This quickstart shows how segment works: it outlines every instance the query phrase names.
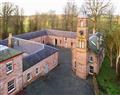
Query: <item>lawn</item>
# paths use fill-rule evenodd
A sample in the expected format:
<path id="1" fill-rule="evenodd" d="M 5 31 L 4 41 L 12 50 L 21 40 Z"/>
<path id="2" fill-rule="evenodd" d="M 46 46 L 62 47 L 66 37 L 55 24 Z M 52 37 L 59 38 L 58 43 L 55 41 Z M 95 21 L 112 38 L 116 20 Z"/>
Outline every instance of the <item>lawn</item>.
<path id="1" fill-rule="evenodd" d="M 116 77 L 115 70 L 114 69 L 110 67 L 110 65 L 109 61 L 107 57 L 105 57 L 102 67 L 102 68 L 98 76 L 97 77 L 98 82 L 100 90 L 100 95 L 120 95 L 120 84 L 116 81 Z"/>

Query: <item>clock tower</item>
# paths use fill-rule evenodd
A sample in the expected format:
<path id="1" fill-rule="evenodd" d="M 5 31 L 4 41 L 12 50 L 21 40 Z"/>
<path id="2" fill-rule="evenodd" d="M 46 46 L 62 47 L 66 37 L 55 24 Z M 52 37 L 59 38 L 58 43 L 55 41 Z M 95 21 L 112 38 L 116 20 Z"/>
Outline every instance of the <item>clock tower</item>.
<path id="1" fill-rule="evenodd" d="M 81 78 L 83 79 L 87 79 L 86 78 L 88 74 L 88 21 L 87 16 L 83 15 L 85 16 L 82 16 L 78 17 L 77 31 L 76 40 L 76 46 L 72 51 L 72 68 L 76 75 Z"/>

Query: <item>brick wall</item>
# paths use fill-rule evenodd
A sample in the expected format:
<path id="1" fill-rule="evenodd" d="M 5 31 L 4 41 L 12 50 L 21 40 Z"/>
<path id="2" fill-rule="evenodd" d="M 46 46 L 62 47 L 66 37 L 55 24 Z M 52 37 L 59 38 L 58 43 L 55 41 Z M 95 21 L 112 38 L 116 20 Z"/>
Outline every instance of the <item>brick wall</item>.
<path id="1" fill-rule="evenodd" d="M 23 85 L 26 86 L 37 78 L 41 76 L 46 74 L 46 64 L 48 67 L 47 66 L 48 72 L 50 71 L 58 65 L 58 52 L 57 52 L 55 53 L 54 54 L 50 56 L 45 59 L 44 59 L 35 65 L 23 72 Z M 30 73 L 31 79 L 29 80 L 27 80 L 27 74 Z M 36 75 L 36 68 L 38 68 L 38 72 Z"/>
<path id="2" fill-rule="evenodd" d="M 9 81 L 14 80 L 15 84 L 15 90 L 9 94 L 9 95 L 13 95 L 17 92 L 22 89 L 22 55 L 18 55 L 20 56 L 17 56 L 8 60 L 4 61 L 5 62 L 0 63 L 0 95 L 8 95 L 8 84 Z M 13 67 L 13 71 L 11 73 L 7 74 L 6 69 L 6 64 L 11 61 L 12 61 Z"/>

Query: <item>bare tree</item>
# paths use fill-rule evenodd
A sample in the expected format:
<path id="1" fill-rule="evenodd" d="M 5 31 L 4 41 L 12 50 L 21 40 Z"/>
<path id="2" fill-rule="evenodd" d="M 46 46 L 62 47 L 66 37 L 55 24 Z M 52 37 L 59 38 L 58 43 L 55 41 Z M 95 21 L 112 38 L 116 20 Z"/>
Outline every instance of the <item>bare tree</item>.
<path id="1" fill-rule="evenodd" d="M 117 70 L 119 70 L 119 66 L 120 56 L 120 29 L 117 29 L 114 33 L 114 40 L 116 51 L 116 74 L 119 75 L 119 71 Z"/>
<path id="2" fill-rule="evenodd" d="M 106 0 L 86 0 L 85 4 L 81 7 L 83 8 L 81 8 L 83 13 L 87 13 L 89 17 L 90 17 L 92 22 L 93 22 L 93 33 L 95 33 L 97 29 L 97 21 L 99 17 L 107 12 L 108 8 L 110 5 L 110 1 Z"/>
<path id="3" fill-rule="evenodd" d="M 8 24 L 10 16 L 12 15 L 15 9 L 13 4 L 8 2 L 5 2 L 0 5 L 1 9 L 0 11 L 0 15 L 2 18 L 2 28 L 3 26 L 2 33 L 2 37 L 3 39 L 7 37 L 8 33 Z"/>
<path id="4" fill-rule="evenodd" d="M 54 29 L 56 25 L 55 24 L 56 20 L 56 16 L 55 12 L 56 11 L 50 10 L 49 14 L 49 18 L 50 28 L 53 29 Z"/>
<path id="5" fill-rule="evenodd" d="M 67 3 L 64 9 L 63 22 L 64 29 L 68 31 L 76 31 L 77 20 L 78 12 L 76 4 L 73 2 L 67 2 Z"/>

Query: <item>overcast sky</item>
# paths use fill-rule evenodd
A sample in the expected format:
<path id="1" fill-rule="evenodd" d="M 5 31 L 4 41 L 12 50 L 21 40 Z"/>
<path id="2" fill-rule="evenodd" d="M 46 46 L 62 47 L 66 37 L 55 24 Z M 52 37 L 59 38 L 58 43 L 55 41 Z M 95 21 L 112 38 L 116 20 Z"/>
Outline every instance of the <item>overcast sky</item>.
<path id="1" fill-rule="evenodd" d="M 84 1 L 86 0 L 0 0 L 0 4 L 2 2 L 12 2 L 20 7 L 24 9 L 24 14 L 27 15 L 31 15 L 35 13 L 36 12 L 43 13 L 44 11 L 44 13 L 49 11 L 52 10 L 56 11 L 57 14 L 61 14 L 63 13 L 63 9 L 66 3 L 66 2 L 71 1 L 77 2 L 76 3 L 79 8 L 83 2 Z M 120 0 L 112 0 L 112 2 L 116 9 L 115 10 L 117 15 L 119 13 L 120 15 Z"/>

